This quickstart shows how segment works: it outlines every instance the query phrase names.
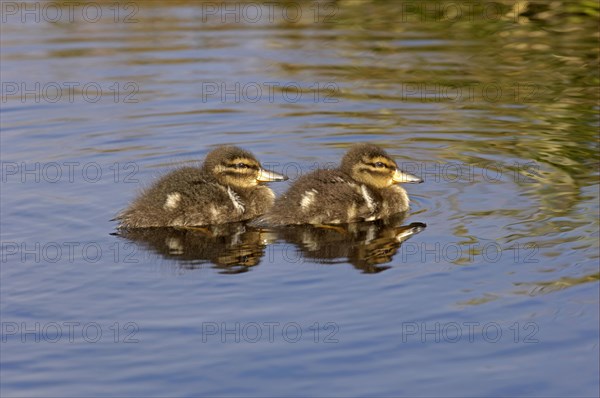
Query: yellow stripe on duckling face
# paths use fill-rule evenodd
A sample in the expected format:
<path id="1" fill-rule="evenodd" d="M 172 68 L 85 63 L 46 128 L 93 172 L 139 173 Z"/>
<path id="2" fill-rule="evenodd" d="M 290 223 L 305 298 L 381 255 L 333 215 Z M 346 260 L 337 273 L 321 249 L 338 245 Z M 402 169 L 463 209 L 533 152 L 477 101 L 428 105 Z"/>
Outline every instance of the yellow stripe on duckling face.
<path id="1" fill-rule="evenodd" d="M 395 162 L 391 158 L 384 156 L 365 156 L 357 163 L 352 166 L 352 177 L 358 181 L 379 189 L 391 186 L 397 183 L 419 183 L 424 181 L 421 178 L 399 170 Z"/>
<path id="2" fill-rule="evenodd" d="M 263 169 L 260 164 L 254 159 L 243 157 L 238 157 L 221 163 L 214 168 L 214 174 L 220 177 L 221 181 L 226 184 L 241 187 L 252 187 L 261 182 L 282 181 L 288 180 L 286 176 L 270 171 Z"/>
<path id="3" fill-rule="evenodd" d="M 352 176 L 355 180 L 373 187 L 380 189 L 388 187 L 394 184 L 393 177 L 397 167 L 395 162 L 390 158 L 383 156 L 365 156 L 357 163 L 352 166 Z"/>

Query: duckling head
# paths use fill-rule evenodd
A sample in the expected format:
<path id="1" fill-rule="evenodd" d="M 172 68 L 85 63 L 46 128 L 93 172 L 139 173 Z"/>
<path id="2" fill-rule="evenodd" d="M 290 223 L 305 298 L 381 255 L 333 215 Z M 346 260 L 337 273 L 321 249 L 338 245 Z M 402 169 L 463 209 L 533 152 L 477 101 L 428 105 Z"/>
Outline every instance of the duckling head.
<path id="1" fill-rule="evenodd" d="M 204 171 L 214 176 L 222 184 L 240 188 L 251 188 L 257 186 L 260 182 L 281 181 L 287 180 L 286 176 L 270 171 L 264 169 L 252 153 L 238 147 L 230 146 L 222 146 L 210 152 L 207 156 L 202 167 Z"/>
<path id="2" fill-rule="evenodd" d="M 397 183 L 420 183 L 424 181 L 420 178 L 399 169 L 395 161 L 381 148 L 375 145 L 367 144 L 358 144 L 351 148 L 342 159 L 340 168 L 354 179 L 359 182 L 378 189 L 382 189 Z"/>

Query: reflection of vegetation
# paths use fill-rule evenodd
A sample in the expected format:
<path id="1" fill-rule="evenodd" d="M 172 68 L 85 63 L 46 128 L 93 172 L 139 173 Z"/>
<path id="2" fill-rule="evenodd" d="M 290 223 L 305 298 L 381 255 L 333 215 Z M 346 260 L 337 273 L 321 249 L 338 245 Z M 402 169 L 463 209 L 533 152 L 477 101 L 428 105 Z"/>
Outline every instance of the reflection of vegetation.
<path id="1" fill-rule="evenodd" d="M 334 26 L 322 26 L 323 30 L 340 27 L 347 30 L 343 36 L 319 36 L 315 45 L 334 53 L 344 61 L 322 65 L 283 64 L 281 70 L 301 77 L 307 71 L 335 79 L 341 86 L 340 97 L 346 102 L 379 102 L 388 107 L 385 113 L 339 114 L 352 122 L 325 126 L 381 132 L 368 121 L 373 118 L 388 120 L 389 131 L 422 125 L 436 131 L 437 123 L 404 103 L 430 103 L 447 130 L 453 129 L 462 135 L 427 136 L 419 139 L 438 145 L 447 145 L 447 158 L 468 162 L 486 162 L 486 155 L 496 155 L 500 152 L 514 159 L 533 160 L 542 164 L 548 178 L 542 184 L 561 182 L 561 191 L 570 192 L 569 202 L 575 204 L 580 187 L 596 183 L 597 173 L 589 173 L 598 165 L 598 62 L 598 32 L 597 28 L 598 2 L 582 1 L 543 2 L 517 1 L 464 4 L 460 7 L 454 2 L 340 2 L 339 16 Z M 373 18 L 365 17 L 366 3 Z M 495 134 L 479 134 L 494 129 Z M 437 53 L 437 58 L 429 57 L 428 53 Z M 573 206 L 559 206 L 565 211 Z M 552 202 L 546 208 L 557 208 Z M 361 119 L 368 122 L 361 126 Z"/>
<path id="2" fill-rule="evenodd" d="M 544 20 L 561 19 L 566 18 L 576 22 L 581 20 L 578 18 L 587 17 L 597 18 L 600 14 L 600 4 L 595 0 L 569 0 L 565 1 L 555 1 L 551 2 L 535 1 L 519 1 L 516 3 L 522 3 L 526 7 L 521 7 L 520 15 L 535 20 Z"/>
<path id="3" fill-rule="evenodd" d="M 483 297 L 475 298 L 460 302 L 456 303 L 460 306 L 472 306 L 484 304 L 497 300 L 500 296 L 492 294 L 486 293 Z"/>
<path id="4" fill-rule="evenodd" d="M 563 290 L 573 286 L 576 286 L 587 283 L 592 283 L 600 281 L 600 273 L 594 273 L 594 274 L 577 277 L 563 277 L 557 280 L 551 281 L 527 283 L 515 283 L 516 286 L 533 287 L 531 290 L 521 290 L 514 292 L 518 294 L 526 294 L 531 296 L 535 296 Z"/>
<path id="5" fill-rule="evenodd" d="M 514 283 L 515 286 L 524 287 L 525 289 L 516 290 L 510 294 L 513 294 L 535 296 L 552 293 L 583 284 L 590 283 L 597 283 L 600 279 L 600 273 L 591 274 L 579 277 L 563 277 L 553 281 L 535 282 L 526 282 Z M 457 303 L 458 305 L 471 306 L 479 305 L 494 301 L 502 297 L 502 294 L 496 294 L 486 293 L 481 297 L 474 298 Z"/>

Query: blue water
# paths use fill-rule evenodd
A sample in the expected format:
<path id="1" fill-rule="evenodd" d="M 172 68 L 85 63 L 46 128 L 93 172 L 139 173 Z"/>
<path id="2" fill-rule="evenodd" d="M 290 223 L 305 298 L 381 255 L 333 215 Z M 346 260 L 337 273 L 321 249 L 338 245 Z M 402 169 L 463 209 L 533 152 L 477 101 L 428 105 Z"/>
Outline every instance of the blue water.
<path id="1" fill-rule="evenodd" d="M 296 6 L 304 12 L 298 20 L 265 14 L 256 23 L 247 15 L 222 21 L 218 3 L 184 2 L 94 3 L 104 14 L 96 23 L 77 6 L 72 20 L 53 21 L 42 7 L 22 22 L 23 9 L 2 4 L 1 201 L 1 343 L 0 392 L 3 397 L 36 396 L 599 396 L 598 62 L 597 21 L 560 3 L 523 14 L 520 19 L 461 14 L 455 20 L 423 18 L 419 11 L 376 1 L 320 3 L 276 3 L 276 12 Z M 426 179 L 425 184 L 407 185 L 412 210 L 400 224 L 425 223 L 428 227 L 398 245 L 382 229 L 365 229 L 347 238 L 335 231 L 217 231 L 215 240 L 201 233 L 168 232 L 138 239 L 116 236 L 113 216 L 166 169 L 199 162 L 216 145 L 230 143 L 249 149 L 264 163 L 294 178 L 312 169 L 336 163 L 354 142 L 371 142 L 383 145 L 402 167 Z M 290 183 L 271 184 L 279 195 Z M 495 3 L 505 16 L 512 4 Z M 131 12 L 136 22 L 123 22 Z"/>

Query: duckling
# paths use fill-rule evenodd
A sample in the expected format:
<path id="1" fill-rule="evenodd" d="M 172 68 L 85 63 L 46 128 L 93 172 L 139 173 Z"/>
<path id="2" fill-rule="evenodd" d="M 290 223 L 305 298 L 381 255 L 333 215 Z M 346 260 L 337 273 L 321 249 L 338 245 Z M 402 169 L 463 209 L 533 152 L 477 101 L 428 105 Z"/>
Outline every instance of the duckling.
<path id="1" fill-rule="evenodd" d="M 400 182 L 423 183 L 420 178 L 401 171 L 394 160 L 379 146 L 368 144 L 359 144 L 354 146 L 346 153 L 338 169 L 318 170 L 299 178 L 284 195 L 277 199 L 269 213 L 262 218 L 261 222 L 275 226 L 295 224 L 337 224 L 380 219 L 408 210 L 410 201 L 405 190 L 396 184 Z"/>
<path id="2" fill-rule="evenodd" d="M 190 227 L 243 221 L 255 218 L 266 212 L 273 204 L 275 197 L 273 190 L 259 183 L 271 181 L 283 181 L 288 178 L 277 173 L 263 169 L 257 159 L 249 152 L 235 146 L 222 146 L 210 152 L 201 167 L 185 167 L 172 171 L 161 178 L 146 190 L 115 218 L 120 223 L 118 228 L 177 227 Z"/>

